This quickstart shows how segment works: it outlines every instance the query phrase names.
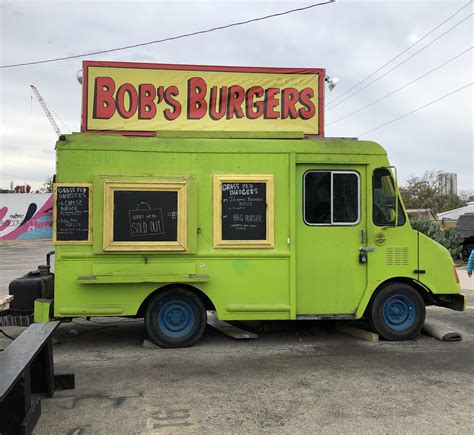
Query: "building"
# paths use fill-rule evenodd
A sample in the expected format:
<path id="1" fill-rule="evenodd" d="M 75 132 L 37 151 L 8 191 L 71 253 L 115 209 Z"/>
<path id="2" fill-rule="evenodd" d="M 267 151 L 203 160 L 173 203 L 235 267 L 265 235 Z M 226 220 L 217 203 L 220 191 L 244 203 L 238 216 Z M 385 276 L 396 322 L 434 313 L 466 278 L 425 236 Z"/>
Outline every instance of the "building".
<path id="1" fill-rule="evenodd" d="M 461 207 L 456 209 L 438 213 L 438 219 L 441 220 L 447 219 L 451 220 L 455 220 L 457 221 L 460 216 L 467 213 L 474 213 L 474 201 L 472 201 L 467 203 L 464 207 Z"/>
<path id="2" fill-rule="evenodd" d="M 463 207 L 452 210 L 446 211 L 447 212 L 438 213 L 438 218 L 442 223 L 443 228 L 450 228 L 456 226 L 459 218 L 461 216 L 468 213 L 474 213 L 474 201 L 470 201 Z"/>
<path id="3" fill-rule="evenodd" d="M 440 173 L 438 177 L 438 181 L 440 186 L 440 193 L 443 195 L 457 195 L 457 173 Z"/>

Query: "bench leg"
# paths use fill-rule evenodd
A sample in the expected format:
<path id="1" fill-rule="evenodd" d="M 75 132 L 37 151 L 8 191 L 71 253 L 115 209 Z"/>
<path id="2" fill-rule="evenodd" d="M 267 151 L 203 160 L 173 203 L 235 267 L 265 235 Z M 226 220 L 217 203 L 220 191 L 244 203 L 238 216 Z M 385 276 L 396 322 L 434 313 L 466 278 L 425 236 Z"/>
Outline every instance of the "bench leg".
<path id="1" fill-rule="evenodd" d="M 54 369 L 53 354 L 52 339 L 49 337 L 43 347 L 34 360 L 31 365 L 31 384 L 33 393 L 45 393 L 48 397 L 52 397 L 55 390 Z"/>
<path id="2" fill-rule="evenodd" d="M 31 365 L 31 373 L 32 393 L 45 393 L 48 397 L 52 397 L 56 389 L 61 389 L 63 390 L 75 388 L 75 381 L 74 374 L 55 375 L 54 372 L 53 349 L 52 340 L 53 339 L 49 338 Z"/>
<path id="3" fill-rule="evenodd" d="M 32 401 L 31 406 L 28 412 L 22 422 L 20 426 L 20 435 L 31 435 L 41 415 L 41 402 L 39 398 L 33 398 Z"/>
<path id="4" fill-rule="evenodd" d="M 30 434 L 41 413 L 41 409 L 37 402 L 39 401 L 34 399 L 32 407 L 30 372 L 29 368 L 26 368 L 22 377 L 18 380 L 0 406 L 0 433 L 5 434 L 16 434 L 20 433 Z"/>

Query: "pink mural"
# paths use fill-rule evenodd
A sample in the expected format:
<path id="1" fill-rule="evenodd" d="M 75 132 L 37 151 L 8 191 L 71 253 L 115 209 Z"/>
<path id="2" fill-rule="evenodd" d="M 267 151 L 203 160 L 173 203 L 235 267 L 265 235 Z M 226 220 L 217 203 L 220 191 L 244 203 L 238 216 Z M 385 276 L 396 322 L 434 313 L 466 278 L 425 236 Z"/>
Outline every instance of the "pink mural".
<path id="1" fill-rule="evenodd" d="M 42 239 L 52 239 L 53 201 L 53 194 L 0 194 L 0 239 L 7 240 Z"/>

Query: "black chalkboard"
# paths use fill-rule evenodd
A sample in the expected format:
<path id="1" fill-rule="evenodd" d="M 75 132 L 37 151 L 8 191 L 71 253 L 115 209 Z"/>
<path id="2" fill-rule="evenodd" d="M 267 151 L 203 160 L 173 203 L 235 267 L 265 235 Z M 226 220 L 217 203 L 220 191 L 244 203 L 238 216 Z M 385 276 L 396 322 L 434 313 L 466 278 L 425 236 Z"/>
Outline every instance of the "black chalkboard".
<path id="1" fill-rule="evenodd" d="M 56 230 L 55 237 L 56 241 L 89 241 L 89 204 L 90 188 L 85 186 L 56 186 Z"/>
<path id="2" fill-rule="evenodd" d="M 113 234 L 113 241 L 141 242 L 142 241 L 155 242 L 166 241 L 177 241 L 178 215 L 178 191 L 137 191 L 115 190 L 114 195 Z"/>
<path id="3" fill-rule="evenodd" d="M 223 182 L 221 185 L 222 201 L 222 240 L 266 240 L 267 236 L 266 207 L 266 183 Z"/>

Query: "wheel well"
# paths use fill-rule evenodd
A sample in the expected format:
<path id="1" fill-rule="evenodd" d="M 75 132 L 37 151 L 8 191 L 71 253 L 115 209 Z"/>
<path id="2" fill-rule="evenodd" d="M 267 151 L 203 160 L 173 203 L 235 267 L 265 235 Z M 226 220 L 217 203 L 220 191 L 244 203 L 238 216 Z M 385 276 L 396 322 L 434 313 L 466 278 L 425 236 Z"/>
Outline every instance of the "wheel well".
<path id="1" fill-rule="evenodd" d="M 395 283 L 403 283 L 409 285 L 413 288 L 419 293 L 423 300 L 426 305 L 432 305 L 434 302 L 431 292 L 421 285 L 421 284 L 410 278 L 404 277 L 396 277 L 385 281 L 379 285 L 375 291 L 374 291 L 368 304 L 365 313 L 369 309 L 374 299 L 379 292 L 385 287 L 390 284 Z"/>
<path id="2" fill-rule="evenodd" d="M 188 284 L 169 284 L 155 290 L 147 296 L 140 306 L 137 313 L 136 317 L 144 317 L 145 315 L 146 308 L 150 300 L 158 293 L 167 289 L 174 288 L 174 287 L 179 288 L 183 288 L 187 289 L 191 291 L 200 297 L 203 302 L 205 306 L 206 310 L 214 310 L 216 309 L 213 303 L 207 295 L 199 289 L 195 287 Z"/>

